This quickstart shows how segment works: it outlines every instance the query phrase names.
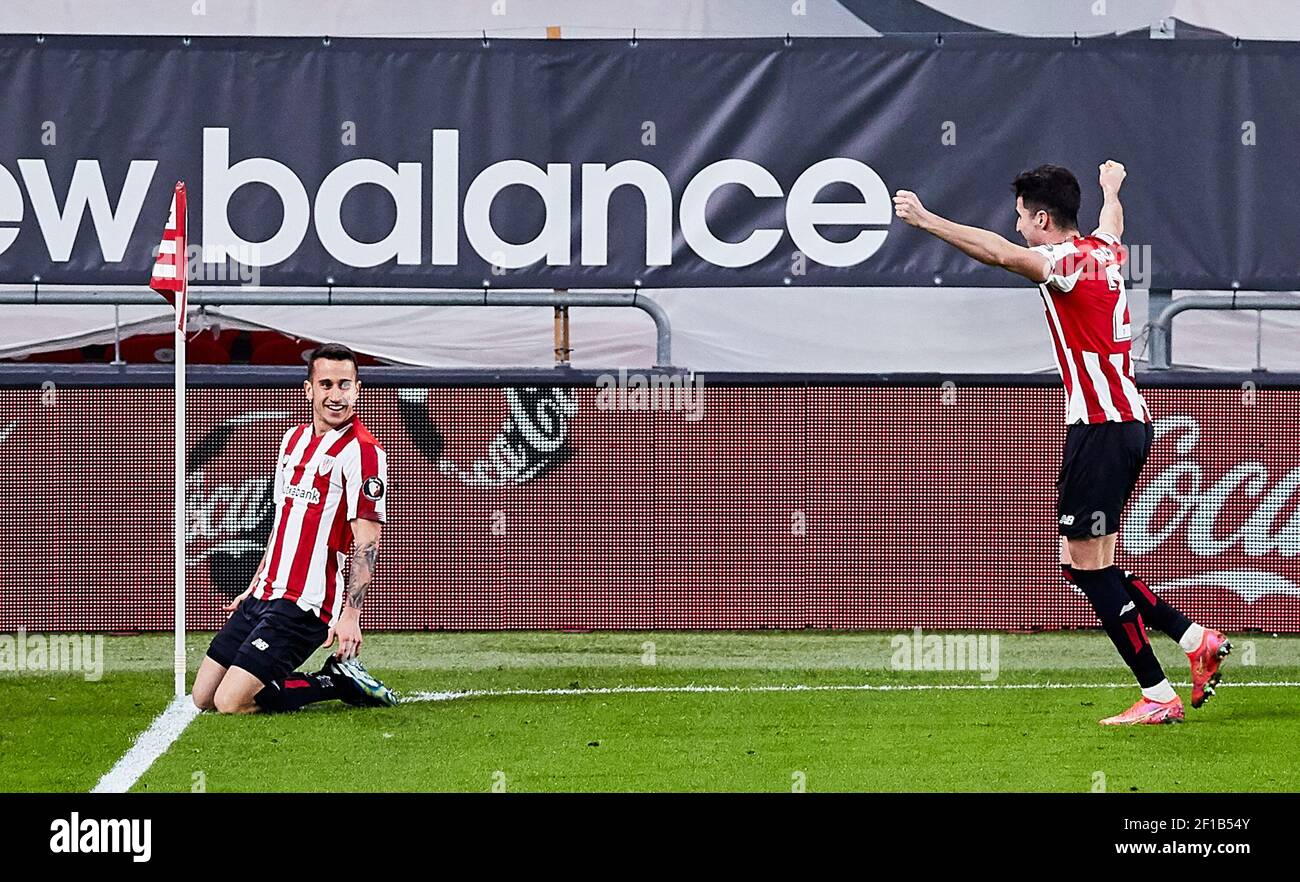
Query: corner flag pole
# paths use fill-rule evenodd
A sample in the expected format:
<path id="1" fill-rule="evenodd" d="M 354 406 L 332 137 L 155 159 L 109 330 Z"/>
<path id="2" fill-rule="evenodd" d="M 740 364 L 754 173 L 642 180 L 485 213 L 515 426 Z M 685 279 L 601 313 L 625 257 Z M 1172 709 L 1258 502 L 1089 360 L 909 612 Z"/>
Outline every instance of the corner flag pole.
<path id="1" fill-rule="evenodd" d="M 175 186 L 170 213 L 157 253 L 150 284 L 151 288 L 164 296 L 175 309 L 176 317 L 174 333 L 174 589 L 174 687 L 177 698 L 186 695 L 185 596 L 186 559 L 185 525 L 185 476 L 186 454 L 185 412 L 186 396 L 186 332 L 188 280 L 187 239 L 188 224 L 185 183 L 179 180 Z"/>
<path id="2" fill-rule="evenodd" d="M 174 573 L 175 587 L 174 644 L 174 688 L 177 698 L 186 695 L 186 553 L 185 528 L 186 414 L 186 323 L 188 284 L 188 261 L 183 246 L 176 256 L 181 285 L 177 308 L 174 349 L 175 446 L 174 451 Z M 187 210 L 182 182 L 178 210 L 182 230 L 187 230 Z M 183 234 L 180 243 L 185 241 Z"/>

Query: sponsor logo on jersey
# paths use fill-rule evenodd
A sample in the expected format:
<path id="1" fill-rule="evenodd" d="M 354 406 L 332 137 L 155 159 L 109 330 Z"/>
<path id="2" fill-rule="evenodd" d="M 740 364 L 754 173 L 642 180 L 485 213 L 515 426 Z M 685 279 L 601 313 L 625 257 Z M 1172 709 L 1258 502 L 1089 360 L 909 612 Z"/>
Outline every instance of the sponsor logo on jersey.
<path id="1" fill-rule="evenodd" d="M 290 484 L 285 489 L 286 496 L 304 500 L 311 504 L 317 504 L 320 500 L 320 495 L 318 489 L 314 487 L 306 488 L 297 486 Z"/>

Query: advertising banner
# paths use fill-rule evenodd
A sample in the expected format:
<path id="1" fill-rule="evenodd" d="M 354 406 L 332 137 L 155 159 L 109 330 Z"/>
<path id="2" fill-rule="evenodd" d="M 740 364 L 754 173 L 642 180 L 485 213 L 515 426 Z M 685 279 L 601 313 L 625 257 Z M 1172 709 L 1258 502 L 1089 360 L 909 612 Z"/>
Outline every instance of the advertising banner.
<path id="1" fill-rule="evenodd" d="M 1059 422 L 1060 390 L 1045 387 L 741 386 L 684 386 L 670 394 L 640 388 L 633 378 L 618 388 L 365 388 L 359 413 L 389 455 L 388 522 L 363 622 L 373 629 L 610 628 L 1052 628 L 1097 626 L 1086 600 L 1064 583 L 1058 570 L 1055 485 L 1065 428 Z M 0 390 L 0 518 L 11 530 L 0 550 L 0 629 L 169 629 L 172 615 L 170 391 L 165 389 Z M 1300 416 L 1300 389 L 1146 389 L 1157 427 L 1155 446 L 1122 522 L 1116 558 L 1195 619 L 1218 628 L 1300 633 L 1300 459 L 1292 439 Z M 248 586 L 271 526 L 274 453 L 285 428 L 309 418 L 301 390 L 201 388 L 189 393 L 187 560 L 189 626 L 209 630 L 225 621 L 220 606 Z"/>
<path id="2" fill-rule="evenodd" d="M 0 283 L 144 284 L 174 183 L 185 179 L 191 196 L 191 277 L 194 282 L 318 287 L 577 288 L 776 286 L 1007 286 L 1014 277 L 974 262 L 893 218 L 890 195 L 909 188 L 938 213 L 1015 236 L 1010 181 L 1023 170 L 1049 162 L 1073 168 L 1083 185 L 1082 227 L 1092 230 L 1100 204 L 1097 164 L 1110 157 L 1128 165 L 1124 195 L 1133 287 L 1293 290 L 1300 263 L 1270 231 L 1300 229 L 1300 199 L 1275 197 L 1294 189 L 1293 148 L 1300 139 L 1300 107 L 1288 92 L 1264 84 L 1300 81 L 1300 48 L 1293 44 L 1103 39 L 1080 41 L 984 36 L 713 40 L 471 40 L 79 37 L 0 36 L 0 76 L 8 95 L 0 114 Z"/>

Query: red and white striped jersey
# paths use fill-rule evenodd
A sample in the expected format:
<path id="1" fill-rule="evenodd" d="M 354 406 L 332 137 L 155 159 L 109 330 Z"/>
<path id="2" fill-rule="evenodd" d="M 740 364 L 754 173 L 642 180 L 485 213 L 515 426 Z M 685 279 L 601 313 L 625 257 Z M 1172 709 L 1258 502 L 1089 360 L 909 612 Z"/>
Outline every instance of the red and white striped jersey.
<path id="1" fill-rule="evenodd" d="M 1135 421 L 1150 422 L 1150 412 L 1136 385 L 1131 350 L 1131 327 L 1125 285 L 1121 270 L 1124 257 L 1117 238 L 1100 231 L 1091 236 L 1082 236 L 1057 244 L 1034 247 L 1051 261 L 1050 278 L 1038 287 L 1043 300 L 1057 365 L 1066 390 L 1066 424 Z"/>
<path id="2" fill-rule="evenodd" d="M 355 416 L 345 424 L 316 437 L 310 424 L 290 428 L 281 441 L 274 482 L 275 517 L 269 540 L 267 557 L 257 572 L 253 596 L 263 600 L 288 599 L 328 624 L 340 614 L 344 597 L 343 566 L 353 541 L 350 521 L 360 518 L 384 523 L 386 519 L 387 463 L 385 451 Z"/>

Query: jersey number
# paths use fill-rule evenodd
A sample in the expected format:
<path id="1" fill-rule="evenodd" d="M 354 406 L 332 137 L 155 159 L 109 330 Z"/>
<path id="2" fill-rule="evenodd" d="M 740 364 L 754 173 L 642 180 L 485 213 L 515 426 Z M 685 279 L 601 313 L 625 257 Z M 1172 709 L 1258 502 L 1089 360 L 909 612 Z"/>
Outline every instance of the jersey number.
<path id="1" fill-rule="evenodd" d="M 1131 324 L 1127 319 L 1127 297 L 1120 265 L 1110 264 L 1106 268 L 1109 289 L 1119 291 L 1113 314 L 1113 338 L 1115 342 L 1130 341 L 1132 336 Z"/>

